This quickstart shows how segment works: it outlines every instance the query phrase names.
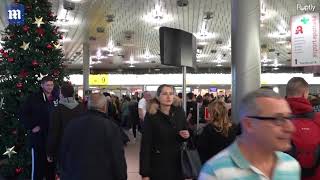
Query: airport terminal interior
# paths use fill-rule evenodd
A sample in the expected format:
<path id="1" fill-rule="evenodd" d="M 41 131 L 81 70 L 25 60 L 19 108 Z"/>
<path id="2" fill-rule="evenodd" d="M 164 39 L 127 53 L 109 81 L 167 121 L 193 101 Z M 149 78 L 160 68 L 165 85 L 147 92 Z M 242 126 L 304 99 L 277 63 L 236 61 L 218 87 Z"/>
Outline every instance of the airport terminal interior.
<path id="1" fill-rule="evenodd" d="M 60 49 L 63 55 L 62 64 L 69 74 L 66 78 L 73 86 L 77 97 L 85 101 L 89 93 L 102 92 L 121 99 L 125 97 L 131 98 L 136 95 L 140 98 L 143 92 L 148 91 L 155 97 L 158 86 L 162 84 L 169 84 L 175 87 L 176 94 L 182 93 L 184 97 L 185 93 L 193 93 L 195 97 L 210 94 L 214 98 L 224 97 L 227 101 L 234 94 L 242 95 L 241 90 L 248 91 L 253 86 L 267 86 L 284 97 L 287 83 L 293 76 L 303 77 L 310 85 L 310 96 L 318 97 L 320 90 L 320 29 L 319 22 L 320 0 L 252 0 L 256 6 L 252 7 L 249 0 L 233 0 L 48 0 L 52 4 L 51 11 L 57 20 L 50 25 L 58 27 L 56 32 L 62 35 L 52 48 Z M 130 140 L 125 147 L 125 152 L 127 164 L 128 180 L 136 180 L 141 179 L 139 172 L 139 156 L 141 135 L 139 131 L 135 139 L 131 128 L 124 131 Z M 8 18 L 8 7 L 12 4 L 29 2 L 25 0 L 0 0 L 0 24 L 1 36 L 0 50 L 4 48 L 5 28 L 9 25 Z M 300 45 L 296 37 L 303 31 L 293 25 L 301 23 L 304 29 L 303 39 L 306 44 Z M 44 24 L 39 23 L 36 18 L 34 26 L 38 25 L 37 33 L 42 38 Z M 164 27 L 173 28 L 176 34 L 161 38 L 162 29 L 164 35 L 168 32 Z M 35 7 L 26 7 L 25 11 L 40 11 Z M 255 24 L 252 19 L 257 12 L 260 18 Z M 0 56 L 0 63 L 6 59 L 4 50 Z M 237 13 L 244 10 L 247 14 L 242 17 Z M 14 19 L 18 14 L 14 12 L 10 14 Z M 30 0 L 35 4 L 43 0 Z M 0 155 L 4 154 L 5 149 L 0 149 Z M 245 35 L 241 33 L 247 30 L 251 31 Z M 0 160 L 0 168 L 3 162 L 3 156 Z M 1 68 L 0 77 L 5 73 Z M 232 101 L 237 101 L 237 98 L 232 97 Z M 296 20 L 303 17 L 302 22 Z M 189 41 L 181 41 L 187 37 Z M 17 85 L 18 89 L 22 87 Z"/>

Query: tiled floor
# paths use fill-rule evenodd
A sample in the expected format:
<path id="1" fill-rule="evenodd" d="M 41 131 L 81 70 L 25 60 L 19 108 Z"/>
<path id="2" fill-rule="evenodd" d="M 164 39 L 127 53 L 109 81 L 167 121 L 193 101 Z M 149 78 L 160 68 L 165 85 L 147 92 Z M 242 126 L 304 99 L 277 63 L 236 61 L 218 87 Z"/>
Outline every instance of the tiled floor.
<path id="1" fill-rule="evenodd" d="M 141 137 L 139 133 L 137 139 L 134 143 L 132 133 L 131 131 L 128 133 L 130 138 L 131 142 L 130 141 L 125 149 L 125 152 L 127 164 L 128 178 L 128 180 L 141 180 L 141 177 L 138 172 L 139 172 L 139 155 L 140 141 Z"/>

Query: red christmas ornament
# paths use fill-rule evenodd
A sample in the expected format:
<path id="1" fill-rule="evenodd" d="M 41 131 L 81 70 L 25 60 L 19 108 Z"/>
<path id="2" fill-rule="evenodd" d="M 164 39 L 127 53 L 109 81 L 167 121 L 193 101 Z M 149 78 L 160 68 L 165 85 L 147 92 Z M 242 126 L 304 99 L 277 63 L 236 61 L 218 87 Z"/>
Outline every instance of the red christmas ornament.
<path id="1" fill-rule="evenodd" d="M 22 173 L 23 169 L 24 168 L 17 167 L 15 170 L 16 174 L 18 174 Z"/>
<path id="2" fill-rule="evenodd" d="M 12 62 L 10 63 L 14 62 L 14 58 L 10 57 L 8 58 L 8 62 Z"/>
<path id="3" fill-rule="evenodd" d="M 47 46 L 47 49 L 52 49 L 54 47 L 50 44 L 47 44 L 46 48 Z"/>
<path id="4" fill-rule="evenodd" d="M 55 16 L 53 12 L 49 12 L 48 15 L 51 19 L 52 18 Z"/>
<path id="5" fill-rule="evenodd" d="M 27 11 L 30 11 L 32 8 L 32 6 L 30 5 L 26 5 L 25 7 Z"/>
<path id="6" fill-rule="evenodd" d="M 3 54 L 4 52 L 4 50 L 2 49 L 0 49 L 0 53 Z"/>
<path id="7" fill-rule="evenodd" d="M 54 70 L 53 73 L 54 76 L 58 76 L 60 73 L 60 71 L 58 70 Z"/>
<path id="8" fill-rule="evenodd" d="M 23 83 L 20 82 L 16 84 L 16 86 L 19 90 L 20 89 L 23 87 Z"/>
<path id="9" fill-rule="evenodd" d="M 2 55 L 4 58 L 8 58 L 8 53 L 7 52 L 3 52 Z"/>
<path id="10" fill-rule="evenodd" d="M 28 32 L 30 28 L 28 25 L 24 25 L 23 28 L 23 30 L 24 32 Z"/>
<path id="11" fill-rule="evenodd" d="M 28 76 L 28 72 L 24 69 L 22 69 L 19 74 L 20 79 L 21 78 L 24 78 Z"/>
<path id="12" fill-rule="evenodd" d="M 36 31 L 40 37 L 43 37 L 45 32 L 43 28 L 37 28 Z"/>
<path id="13" fill-rule="evenodd" d="M 14 34 L 10 34 L 10 39 L 15 39 L 16 37 L 16 35 Z"/>
<path id="14" fill-rule="evenodd" d="M 12 134 L 16 135 L 17 134 L 17 130 L 16 129 L 12 131 Z"/>
<path id="15" fill-rule="evenodd" d="M 32 66 L 38 66 L 38 64 L 37 60 L 32 60 Z"/>

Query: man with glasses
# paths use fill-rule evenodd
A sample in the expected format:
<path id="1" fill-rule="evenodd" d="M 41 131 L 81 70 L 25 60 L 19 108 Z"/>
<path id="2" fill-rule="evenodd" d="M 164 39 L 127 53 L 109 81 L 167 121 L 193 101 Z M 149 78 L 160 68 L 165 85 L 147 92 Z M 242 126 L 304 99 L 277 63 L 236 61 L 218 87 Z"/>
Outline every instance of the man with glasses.
<path id="1" fill-rule="evenodd" d="M 241 102 L 240 107 L 240 121 L 242 128 L 242 134 L 237 138 L 233 144 L 206 162 L 200 173 L 199 180 L 225 180 L 248 179 L 261 179 L 284 180 L 288 179 L 293 180 L 300 180 L 300 166 L 298 162 L 289 155 L 282 152 L 290 150 L 291 146 L 291 135 L 296 130 L 290 120 L 291 111 L 287 102 L 278 94 L 271 90 L 263 89 L 258 89 L 245 96 Z"/>
<path id="2" fill-rule="evenodd" d="M 310 102 L 308 101 L 309 87 L 308 83 L 301 77 L 292 77 L 288 82 L 286 88 L 287 101 L 291 107 L 292 113 L 294 116 L 293 123 L 296 127 L 296 131 L 293 135 L 292 142 L 293 148 L 290 154 L 298 160 L 302 168 L 302 180 L 320 180 L 320 167 L 319 169 L 320 160 L 320 113 L 313 112 L 313 108 Z"/>

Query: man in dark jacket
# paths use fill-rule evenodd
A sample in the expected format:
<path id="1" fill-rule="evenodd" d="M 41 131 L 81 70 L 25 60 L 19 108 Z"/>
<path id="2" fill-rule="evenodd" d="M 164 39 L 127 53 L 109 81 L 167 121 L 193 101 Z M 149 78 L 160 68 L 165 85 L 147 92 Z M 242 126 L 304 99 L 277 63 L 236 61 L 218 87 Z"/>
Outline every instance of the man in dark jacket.
<path id="1" fill-rule="evenodd" d="M 66 127 L 70 120 L 75 118 L 85 111 L 85 109 L 83 105 L 78 103 L 73 96 L 74 96 L 74 91 L 73 86 L 69 83 L 65 82 L 61 87 L 60 92 L 60 98 L 58 107 L 55 108 L 53 112 L 51 117 L 48 135 L 47 144 L 47 160 L 50 162 L 59 162 L 58 153 L 58 152 L 65 127 Z"/>
<path id="2" fill-rule="evenodd" d="M 90 95 L 88 102 L 88 112 L 69 122 L 69 123 L 65 130 L 61 145 L 61 152 L 60 156 L 61 164 L 61 180 L 100 180 L 104 179 L 117 180 L 127 180 L 127 172 L 126 161 L 124 155 L 123 143 L 121 137 L 120 128 L 112 121 L 106 118 L 107 105 L 106 96 L 95 93 Z"/>
<path id="3" fill-rule="evenodd" d="M 311 104 L 308 100 L 309 89 L 309 85 L 303 78 L 299 77 L 293 77 L 288 81 L 286 88 L 287 101 L 289 104 L 293 115 L 298 116 L 300 115 L 307 116 L 307 114 L 313 114 L 313 117 L 307 118 L 308 117 L 297 118 L 293 119 L 292 123 L 293 122 L 297 129 L 293 135 L 293 140 L 297 139 L 297 140 L 303 136 L 307 135 L 309 139 L 304 139 L 300 141 L 304 143 L 299 144 L 300 147 L 295 148 L 297 152 L 302 150 L 298 148 L 309 148 L 309 147 L 317 144 L 314 142 L 319 140 L 317 138 L 311 139 L 313 133 L 319 134 L 320 132 L 316 132 L 320 130 L 319 126 L 320 118 L 320 113 L 313 113 L 313 108 Z M 303 156 L 304 158 L 299 158 L 299 161 L 302 167 L 302 180 L 316 180 L 320 179 L 320 169 L 319 164 L 311 174 L 309 170 L 306 169 L 302 163 L 310 161 L 310 156 Z M 315 157 L 320 157 L 319 150 L 314 149 L 316 153 Z M 309 149 L 305 152 L 311 154 Z M 318 143 L 318 149 L 320 146 Z M 292 155 L 295 156 L 295 154 Z"/>
<path id="4" fill-rule="evenodd" d="M 32 180 L 42 180 L 45 176 L 47 180 L 55 180 L 55 171 L 54 173 L 55 165 L 47 161 L 46 154 L 46 142 L 47 138 L 50 115 L 54 107 L 58 105 L 58 98 L 53 95 L 54 84 L 52 78 L 48 76 L 44 76 L 41 81 L 41 91 L 32 95 L 33 96 L 28 97 L 25 103 L 22 107 L 20 114 L 20 118 L 26 129 L 30 131 L 29 137 L 31 142 L 32 162 Z"/>

